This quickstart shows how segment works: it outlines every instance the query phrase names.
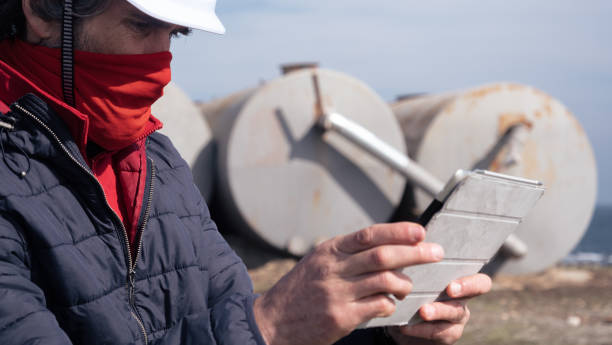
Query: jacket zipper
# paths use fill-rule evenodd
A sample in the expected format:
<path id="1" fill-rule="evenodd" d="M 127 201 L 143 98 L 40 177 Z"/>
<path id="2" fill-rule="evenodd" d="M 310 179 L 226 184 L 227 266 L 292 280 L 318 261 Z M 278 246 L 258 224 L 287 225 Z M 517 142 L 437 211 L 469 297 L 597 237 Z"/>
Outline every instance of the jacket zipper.
<path id="1" fill-rule="evenodd" d="M 142 322 L 142 318 L 135 305 L 135 276 L 136 272 L 135 270 L 142 248 L 143 234 L 149 219 L 154 190 L 154 182 L 156 177 L 154 163 L 153 159 L 147 159 L 151 162 L 146 170 L 150 169 L 151 172 L 146 205 L 145 208 L 145 212 L 142 219 L 142 222 L 137 230 L 138 244 L 133 262 L 130 268 L 128 279 L 128 292 L 130 304 L 133 308 L 132 315 L 140 325 L 146 345 L 148 343 L 146 331 Z M 129 241 L 127 232 L 123 226 L 124 231 L 123 233 L 125 237 L 124 239 L 128 249 L 128 254 L 132 254 L 129 251 Z"/>
<path id="2" fill-rule="evenodd" d="M 148 338 L 144 324 L 136 308 L 135 301 L 135 268 L 142 246 L 142 232 L 144 232 L 150 213 L 151 203 L 153 192 L 153 183 L 155 175 L 155 170 L 153 166 L 151 168 L 151 180 L 148 193 L 148 198 L 143 221 L 138 230 L 140 236 L 136 254 L 133 261 L 132 258 L 127 231 L 123 223 L 117 214 L 110 206 L 107 198 L 101 185 L 93 173 L 85 166 L 75 158 L 62 142 L 54 131 L 31 112 L 23 107 L 19 103 L 14 103 L 14 106 L 41 126 L 53 137 L 60 147 L 68 157 L 88 175 L 94 180 L 102 195 L 108 210 L 112 213 L 113 223 L 121 229 L 123 233 L 123 238 L 126 260 L 128 264 L 128 273 L 127 282 L 129 303 L 132 309 L 130 313 L 140 326 L 144 339 L 144 343 L 148 344 Z M 151 160 L 152 165 L 155 163 Z"/>

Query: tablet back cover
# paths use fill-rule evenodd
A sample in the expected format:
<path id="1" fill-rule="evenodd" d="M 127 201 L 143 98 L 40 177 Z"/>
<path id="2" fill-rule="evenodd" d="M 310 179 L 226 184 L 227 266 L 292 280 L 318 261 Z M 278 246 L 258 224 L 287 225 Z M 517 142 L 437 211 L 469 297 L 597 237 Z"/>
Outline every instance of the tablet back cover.
<path id="1" fill-rule="evenodd" d="M 392 316 L 384 318 L 376 318 L 364 324 L 360 328 L 395 325 L 413 324 L 421 321 L 417 313 L 419 308 L 426 303 L 444 299 L 446 287 L 452 280 L 477 273 L 492 257 L 499 249 L 507 237 L 517 228 L 521 221 L 535 205 L 544 192 L 544 188 L 540 184 L 527 182 L 497 174 L 493 176 L 486 172 L 471 172 L 462 180 L 448 197 L 440 211 L 433 216 L 426 226 L 426 242 L 434 242 L 439 244 L 445 249 L 445 257 L 441 262 L 407 267 L 401 270 L 413 280 L 413 289 L 411 293 L 403 301 L 396 300 L 396 311 Z"/>

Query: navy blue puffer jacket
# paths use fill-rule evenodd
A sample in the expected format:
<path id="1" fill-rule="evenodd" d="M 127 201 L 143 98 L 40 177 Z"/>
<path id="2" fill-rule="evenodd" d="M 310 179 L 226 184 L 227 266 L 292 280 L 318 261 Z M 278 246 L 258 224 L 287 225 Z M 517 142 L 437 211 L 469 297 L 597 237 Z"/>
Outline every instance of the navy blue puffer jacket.
<path id="1" fill-rule="evenodd" d="M 88 167 L 64 124 L 42 100 L 27 94 L 11 106 L 12 112 L 0 116 L 0 121 L 13 124 L 14 128 L 1 131 L 2 157 L 0 164 L 0 344 L 166 344 L 265 344 L 255 323 L 252 311 L 253 296 L 251 283 L 243 264 L 218 233 L 205 204 L 193 183 L 189 168 L 166 138 L 160 134 L 151 134 L 147 143 L 148 173 L 144 205 L 139 224 L 143 228 L 142 241 L 134 264 L 131 259 L 121 222 L 106 203 L 103 190 Z"/>

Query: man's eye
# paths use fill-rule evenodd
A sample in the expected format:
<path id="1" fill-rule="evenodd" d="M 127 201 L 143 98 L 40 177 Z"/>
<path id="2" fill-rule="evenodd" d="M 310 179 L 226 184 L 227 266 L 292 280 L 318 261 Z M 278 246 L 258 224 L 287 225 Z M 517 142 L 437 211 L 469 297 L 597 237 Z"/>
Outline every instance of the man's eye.
<path id="1" fill-rule="evenodd" d="M 130 26 L 136 31 L 140 33 L 145 33 L 149 32 L 152 28 L 151 24 L 147 22 L 137 21 L 130 21 Z"/>
<path id="2" fill-rule="evenodd" d="M 181 28 L 183 29 L 178 29 L 171 32 L 170 35 L 173 39 L 174 38 L 181 36 L 186 36 L 190 34 L 191 34 L 192 30 L 188 28 Z"/>

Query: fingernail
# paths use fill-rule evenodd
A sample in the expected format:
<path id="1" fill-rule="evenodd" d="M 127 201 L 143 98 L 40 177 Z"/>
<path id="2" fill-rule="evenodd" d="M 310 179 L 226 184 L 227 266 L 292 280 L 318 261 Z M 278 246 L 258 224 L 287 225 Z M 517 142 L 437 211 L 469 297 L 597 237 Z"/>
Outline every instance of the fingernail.
<path id="1" fill-rule="evenodd" d="M 415 224 L 415 228 L 421 233 L 424 233 L 425 231 L 425 230 L 423 226 L 419 224 Z"/>
<path id="2" fill-rule="evenodd" d="M 450 291 L 453 296 L 456 296 L 460 294 L 462 288 L 460 284 L 456 282 L 452 282 L 450 285 Z"/>
<path id="3" fill-rule="evenodd" d="M 444 256 L 444 251 L 442 247 L 438 245 L 433 245 L 431 251 L 432 249 L 432 254 L 435 260 L 441 260 Z"/>
<path id="4" fill-rule="evenodd" d="M 413 224 L 412 227 L 413 234 L 415 242 L 416 241 L 421 241 L 424 237 L 425 231 L 423 227 L 421 225 L 417 224 Z"/>

